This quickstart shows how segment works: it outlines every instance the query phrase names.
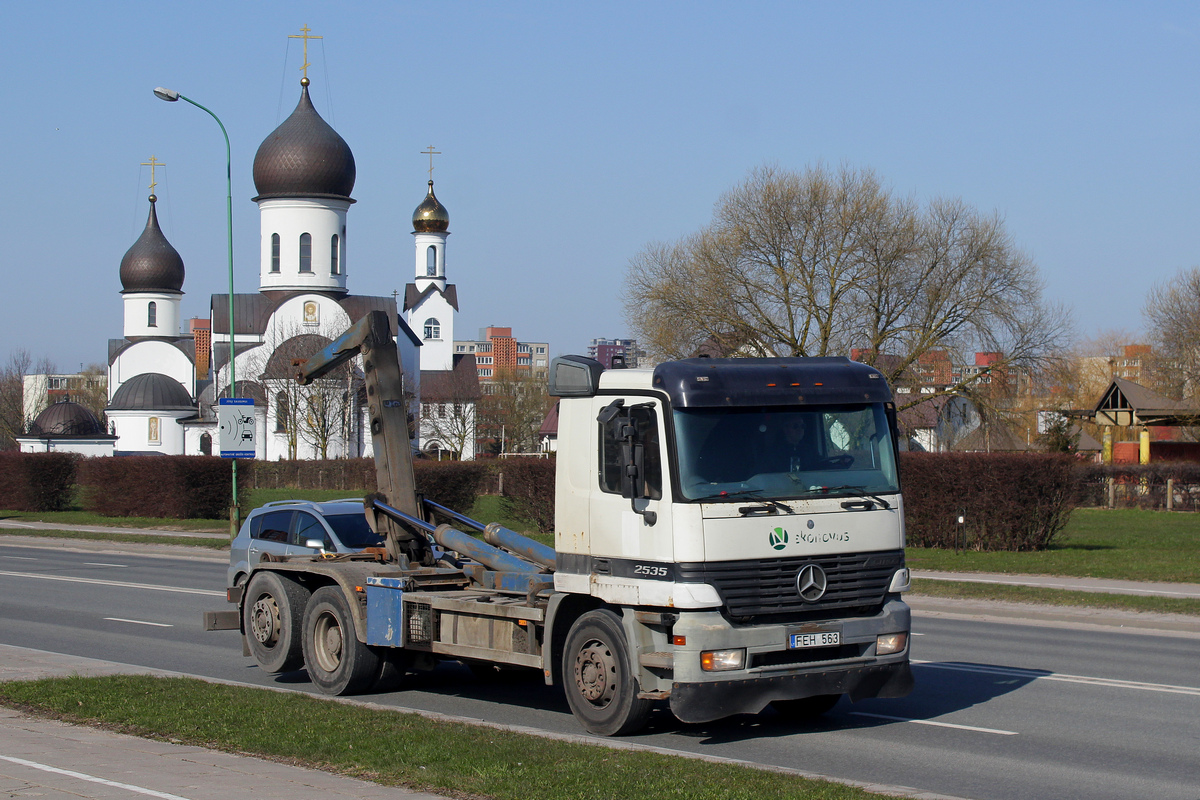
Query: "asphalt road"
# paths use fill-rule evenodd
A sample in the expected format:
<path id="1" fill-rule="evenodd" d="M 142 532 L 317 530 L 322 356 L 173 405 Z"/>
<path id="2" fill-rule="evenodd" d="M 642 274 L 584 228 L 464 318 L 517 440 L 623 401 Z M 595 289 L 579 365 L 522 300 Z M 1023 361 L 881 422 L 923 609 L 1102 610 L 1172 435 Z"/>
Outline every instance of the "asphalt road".
<path id="1" fill-rule="evenodd" d="M 1200 800 L 1200 638 L 1131 634 L 1115 629 L 1089 630 L 917 616 L 913 652 L 918 688 L 908 699 L 841 704 L 822 721 L 806 725 L 789 724 L 770 712 L 697 726 L 684 726 L 658 710 L 648 731 L 631 740 L 660 747 L 788 767 L 837 778 L 894 785 L 977 800 L 1032 798 Z M 311 690 L 304 673 L 266 676 L 242 652 L 237 633 L 200 631 L 200 611 L 224 608 L 224 562 L 212 560 L 38 548 L 0 544 L 0 643 L 251 683 Z M 535 681 L 484 683 L 457 665 L 446 665 L 395 694 L 370 698 L 388 704 L 571 734 L 580 732 L 558 692 Z"/>

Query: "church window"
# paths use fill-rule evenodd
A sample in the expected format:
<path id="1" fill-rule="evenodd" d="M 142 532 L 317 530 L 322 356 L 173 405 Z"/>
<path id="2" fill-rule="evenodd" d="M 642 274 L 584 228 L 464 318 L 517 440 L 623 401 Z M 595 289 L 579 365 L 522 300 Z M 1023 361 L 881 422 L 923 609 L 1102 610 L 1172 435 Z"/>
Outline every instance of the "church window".
<path id="1" fill-rule="evenodd" d="M 212 439 L 211 435 L 207 433 L 203 433 L 200 437 L 199 446 L 201 454 L 208 456 L 212 456 Z"/>
<path id="2" fill-rule="evenodd" d="M 281 391 L 276 395 L 276 424 L 275 428 L 276 432 L 284 432 L 288 431 L 289 415 L 288 398 L 286 393 Z"/>
<path id="3" fill-rule="evenodd" d="M 331 260 L 330 275 L 340 275 L 339 244 L 340 244 L 338 235 L 334 234 L 331 238 Z"/>
<path id="4" fill-rule="evenodd" d="M 433 340 L 441 338 L 440 322 L 435 318 L 428 318 L 424 324 L 424 338 L 428 340 Z"/>
<path id="5" fill-rule="evenodd" d="M 157 327 L 157 307 L 156 302 L 152 301 L 148 303 L 147 314 L 147 327 Z"/>
<path id="6" fill-rule="evenodd" d="M 312 273 L 312 237 L 308 232 L 301 234 L 299 242 L 299 271 L 302 273 Z"/>
<path id="7" fill-rule="evenodd" d="M 426 276 L 436 276 L 437 272 L 436 265 L 436 258 L 437 254 L 435 246 L 431 245 L 427 248 L 426 259 Z"/>
<path id="8" fill-rule="evenodd" d="M 270 273 L 280 273 L 281 253 L 280 237 L 278 233 L 273 233 L 271 237 L 271 260 Z"/>

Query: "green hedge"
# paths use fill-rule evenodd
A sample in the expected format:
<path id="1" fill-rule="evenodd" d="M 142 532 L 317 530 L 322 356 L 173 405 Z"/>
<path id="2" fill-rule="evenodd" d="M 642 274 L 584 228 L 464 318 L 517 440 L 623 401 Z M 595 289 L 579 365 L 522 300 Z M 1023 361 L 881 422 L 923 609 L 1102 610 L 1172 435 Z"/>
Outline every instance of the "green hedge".
<path id="1" fill-rule="evenodd" d="M 81 487 L 84 507 L 104 516 L 139 516 L 143 517 L 227 519 L 232 496 L 231 461 L 207 456 L 129 456 L 125 457 L 87 459 L 81 462 L 78 478 Z"/>
<path id="2" fill-rule="evenodd" d="M 1077 462 L 1072 456 L 1016 453 L 901 453 L 900 465 L 908 545 L 923 547 L 954 548 L 956 539 L 970 549 L 989 551 L 1023 551 L 1047 549 L 1066 525 L 1079 496 L 1075 472 Z"/>
<path id="3" fill-rule="evenodd" d="M 505 458 L 496 465 L 496 469 L 503 474 L 503 492 L 501 504 L 505 514 L 534 524 L 539 532 L 548 533 L 554 531 L 555 481 L 556 458 Z"/>
<path id="4" fill-rule="evenodd" d="M 67 453 L 23 453 L 16 451 L 2 451 L 0 455 L 0 508 L 23 511 L 58 511 L 70 508 L 74 491 L 78 465 L 81 460 L 78 455 Z"/>

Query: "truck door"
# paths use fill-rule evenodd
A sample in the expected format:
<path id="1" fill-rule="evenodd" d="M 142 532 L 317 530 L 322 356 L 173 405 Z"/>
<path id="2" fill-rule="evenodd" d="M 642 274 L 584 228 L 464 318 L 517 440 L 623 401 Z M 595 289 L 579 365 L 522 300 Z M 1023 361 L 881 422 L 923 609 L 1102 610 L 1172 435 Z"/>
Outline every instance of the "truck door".
<path id="1" fill-rule="evenodd" d="M 641 397 L 624 397 L 622 410 L 606 422 L 599 422 L 596 488 L 590 507 L 589 524 L 592 555 L 610 558 L 669 562 L 673 560 L 669 492 L 669 480 L 665 479 L 664 431 L 660 403 Z M 635 456 L 630 445 L 636 448 L 637 471 L 632 499 L 626 496 L 626 486 L 623 479 Z M 612 397 L 597 397 L 596 414 L 612 403 Z M 633 433 L 632 442 L 628 436 L 631 427 Z"/>

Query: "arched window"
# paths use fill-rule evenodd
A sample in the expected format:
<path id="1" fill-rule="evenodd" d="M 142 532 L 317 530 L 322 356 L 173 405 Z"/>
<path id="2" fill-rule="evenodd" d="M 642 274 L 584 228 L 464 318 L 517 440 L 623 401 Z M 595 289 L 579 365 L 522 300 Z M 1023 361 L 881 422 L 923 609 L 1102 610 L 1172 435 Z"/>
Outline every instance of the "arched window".
<path id="1" fill-rule="evenodd" d="M 299 271 L 302 273 L 312 273 L 312 237 L 308 232 L 301 234 L 299 241 Z"/>
<path id="2" fill-rule="evenodd" d="M 200 437 L 199 444 L 201 454 L 208 456 L 212 456 L 212 439 L 211 435 L 207 433 L 203 433 Z"/>
<path id="3" fill-rule="evenodd" d="M 152 301 L 148 303 L 147 312 L 147 327 L 157 327 L 157 309 L 156 302 Z"/>
<path id="4" fill-rule="evenodd" d="M 426 269 L 427 276 L 436 276 L 437 272 L 436 266 L 437 256 L 436 247 L 431 245 L 427 248 Z"/>
<path id="5" fill-rule="evenodd" d="M 281 253 L 280 237 L 278 233 L 273 233 L 271 237 L 271 260 L 270 273 L 280 273 Z"/>
<path id="6" fill-rule="evenodd" d="M 330 275 L 340 275 L 339 245 L 339 238 L 337 234 L 331 236 L 331 248 Z"/>
<path id="7" fill-rule="evenodd" d="M 428 318 L 424 324 L 424 339 L 430 340 L 441 339 L 440 322 L 435 318 Z"/>
<path id="8" fill-rule="evenodd" d="M 288 398 L 286 392 L 280 391 L 276 397 L 276 424 L 275 428 L 276 432 L 287 432 L 289 423 L 289 413 Z"/>

